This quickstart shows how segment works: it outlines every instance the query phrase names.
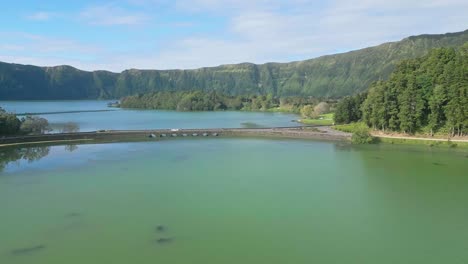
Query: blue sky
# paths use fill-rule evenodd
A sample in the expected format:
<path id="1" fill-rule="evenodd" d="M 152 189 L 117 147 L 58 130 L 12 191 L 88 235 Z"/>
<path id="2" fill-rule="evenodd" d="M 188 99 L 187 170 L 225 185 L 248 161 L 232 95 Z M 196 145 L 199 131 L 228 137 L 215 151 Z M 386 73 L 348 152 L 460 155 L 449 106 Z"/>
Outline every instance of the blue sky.
<path id="1" fill-rule="evenodd" d="M 21 0 L 2 3 L 0 22 L 0 61 L 47 66 L 66 64 L 85 70 L 108 70 L 116 72 L 131 68 L 152 69 L 194 68 L 244 62 L 264 63 L 273 61 L 280 62 L 308 59 L 328 54 L 352 50 L 391 41 L 395 41 L 411 35 L 462 31 L 468 29 L 468 0 L 357 0 L 353 1 L 345 0 L 314 1 L 310 0 L 182 0 L 56 1 Z"/>

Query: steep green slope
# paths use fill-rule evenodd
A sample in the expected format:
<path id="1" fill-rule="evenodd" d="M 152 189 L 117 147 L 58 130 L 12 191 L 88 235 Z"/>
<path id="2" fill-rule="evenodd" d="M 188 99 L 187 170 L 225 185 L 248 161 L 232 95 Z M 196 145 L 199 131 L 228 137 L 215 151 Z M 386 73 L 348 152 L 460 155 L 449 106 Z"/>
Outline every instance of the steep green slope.
<path id="1" fill-rule="evenodd" d="M 395 70 L 387 81 L 379 81 L 372 84 L 368 92 L 350 97 L 346 97 L 337 104 L 335 115 L 335 120 L 338 124 L 353 122 L 361 120 L 371 127 L 385 131 L 397 131 L 411 134 L 418 133 L 424 133 L 432 136 L 436 133 L 462 136 L 468 134 L 468 42 L 464 46 L 457 48 L 440 48 L 432 50 L 429 54 L 420 58 L 405 60 L 399 63 Z"/>
<path id="2" fill-rule="evenodd" d="M 82 71 L 69 66 L 47 67 L 0 63 L 0 100 L 13 99 L 73 99 L 118 98 L 123 96 L 154 91 L 189 91 L 193 90 L 214 91 L 224 94 L 234 95 L 247 94 L 272 94 L 278 96 L 305 95 L 309 96 L 335 98 L 357 93 L 366 89 L 374 80 L 387 79 L 398 61 L 423 56 L 431 49 L 439 47 L 458 47 L 468 41 L 468 31 L 439 35 L 425 35 L 410 37 L 398 42 L 388 43 L 373 47 L 341 54 L 327 56 L 304 61 L 288 63 L 270 63 L 258 65 L 248 63 L 190 70 L 127 70 L 121 73 L 114 73 L 103 71 L 90 72 Z"/>

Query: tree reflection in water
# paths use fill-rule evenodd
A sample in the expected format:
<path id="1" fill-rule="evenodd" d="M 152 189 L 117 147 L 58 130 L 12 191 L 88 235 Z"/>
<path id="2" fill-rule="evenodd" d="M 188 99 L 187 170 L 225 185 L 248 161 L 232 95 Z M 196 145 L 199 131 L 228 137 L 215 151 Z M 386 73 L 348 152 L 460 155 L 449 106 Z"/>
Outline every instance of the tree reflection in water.
<path id="1" fill-rule="evenodd" d="M 71 152 L 72 152 L 78 149 L 78 145 L 74 144 L 69 144 L 71 145 L 66 145 L 65 148 L 66 151 Z"/>
<path id="2" fill-rule="evenodd" d="M 0 171 L 3 171 L 8 164 L 14 162 L 19 162 L 22 160 L 29 162 L 29 163 L 40 160 L 42 158 L 48 155 L 50 151 L 50 146 L 42 146 L 38 147 L 32 147 L 10 148 L 0 148 Z"/>

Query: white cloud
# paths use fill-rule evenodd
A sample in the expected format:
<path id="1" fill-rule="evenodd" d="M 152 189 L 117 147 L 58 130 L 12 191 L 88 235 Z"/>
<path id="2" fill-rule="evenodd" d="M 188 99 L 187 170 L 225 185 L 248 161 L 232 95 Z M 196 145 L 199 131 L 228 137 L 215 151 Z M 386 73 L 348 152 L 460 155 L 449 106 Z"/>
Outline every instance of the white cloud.
<path id="1" fill-rule="evenodd" d="M 109 67 L 109 65 L 95 65 L 89 64 L 96 58 L 95 54 L 99 54 L 103 52 L 102 48 L 91 45 L 70 39 L 62 38 L 53 38 L 40 35 L 17 32 L 0 32 L 0 39 L 8 39 L 12 41 L 0 44 L 0 61 L 11 62 L 43 66 L 64 65 L 62 64 L 71 65 L 85 69 L 98 69 L 94 66 L 104 66 Z"/>
<path id="2" fill-rule="evenodd" d="M 162 50 L 159 55 L 152 59 L 153 66 L 161 68 L 192 68 L 247 61 L 262 63 L 272 61 L 286 62 L 295 59 L 305 59 L 327 54 L 361 48 L 389 41 L 394 41 L 412 35 L 430 33 L 434 34 L 466 30 L 468 23 L 468 2 L 459 0 L 411 1 L 364 0 L 358 1 L 337 0 L 330 2 L 324 9 L 317 9 L 313 1 L 301 0 L 294 1 L 297 5 L 287 9 L 275 8 L 282 5 L 277 1 L 271 0 L 231 1 L 195 0 L 199 8 L 208 8 L 210 12 L 223 11 L 225 6 L 237 9 L 230 17 L 229 26 L 221 36 L 205 37 L 190 36 L 169 47 Z M 178 0 L 179 7 L 190 2 L 183 0 Z M 262 3 L 268 3 L 269 7 L 263 7 Z"/>
<path id="3" fill-rule="evenodd" d="M 21 51 L 25 50 L 25 47 L 21 45 L 11 44 L 0 44 L 0 50 L 7 51 Z"/>
<path id="4" fill-rule="evenodd" d="M 112 26 L 117 25 L 124 25 L 128 26 L 135 25 L 141 25 L 146 23 L 150 20 L 150 16 L 142 12 L 132 12 L 126 9 L 120 7 L 113 4 L 106 4 L 104 5 L 98 5 L 89 7 L 80 12 L 79 17 L 81 19 L 92 25 Z"/>
<path id="5" fill-rule="evenodd" d="M 227 22 L 223 29 L 213 32 L 196 31 L 196 26 L 183 28 L 184 35 L 175 37 L 169 33 L 168 38 L 151 39 L 143 32 L 128 41 L 128 48 L 124 51 L 112 51 L 113 42 L 101 42 L 98 47 L 75 40 L 59 38 L 47 38 L 39 36 L 29 36 L 30 40 L 29 44 L 17 43 L 2 43 L 0 50 L 0 59 L 8 58 L 12 61 L 22 61 L 41 65 L 70 64 L 88 70 L 103 69 L 119 71 L 129 68 L 151 68 L 155 69 L 182 68 L 194 68 L 244 62 L 262 63 L 272 61 L 284 62 L 294 60 L 307 59 L 327 54 L 361 48 L 389 41 L 398 40 L 406 36 L 429 33 L 433 34 L 466 30 L 468 23 L 468 0 L 394 0 L 361 0 L 357 1 L 335 0 L 327 2 L 308 0 L 174 0 L 127 0 L 131 8 L 123 8 L 113 4 L 88 7 L 79 13 L 79 19 L 91 25 L 122 25 L 126 26 L 143 25 L 150 27 L 156 19 L 153 10 L 169 10 L 178 17 L 194 13 L 208 16 L 225 17 Z M 177 22 L 158 20 L 158 26 L 177 31 Z M 195 25 L 197 21 L 184 21 L 180 25 Z M 137 43 L 147 43 L 144 49 Z M 12 54 L 18 54 L 18 60 L 14 60 Z"/>
<path id="6" fill-rule="evenodd" d="M 50 12 L 48 12 L 40 11 L 26 16 L 27 19 L 37 21 L 45 21 L 49 20 L 55 16 L 55 14 Z"/>

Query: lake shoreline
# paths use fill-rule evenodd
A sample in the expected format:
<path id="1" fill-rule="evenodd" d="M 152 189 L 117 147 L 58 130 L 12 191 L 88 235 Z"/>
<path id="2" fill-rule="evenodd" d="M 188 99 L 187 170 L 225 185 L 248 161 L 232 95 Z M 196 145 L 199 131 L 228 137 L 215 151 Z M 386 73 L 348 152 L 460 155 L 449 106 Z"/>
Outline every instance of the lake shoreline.
<path id="1" fill-rule="evenodd" d="M 263 128 L 230 128 L 208 129 L 181 129 L 175 130 L 167 129 L 145 130 L 103 130 L 91 132 L 61 133 L 11 137 L 7 137 L 0 139 L 0 147 L 27 145 L 48 144 L 69 144 L 108 143 L 134 141 L 152 141 L 165 139 L 207 137 L 232 137 L 273 138 L 308 139 L 334 141 L 350 141 L 351 134 L 334 130 L 331 127 L 325 126 L 305 127 L 285 127 Z"/>

